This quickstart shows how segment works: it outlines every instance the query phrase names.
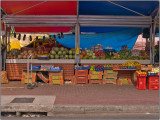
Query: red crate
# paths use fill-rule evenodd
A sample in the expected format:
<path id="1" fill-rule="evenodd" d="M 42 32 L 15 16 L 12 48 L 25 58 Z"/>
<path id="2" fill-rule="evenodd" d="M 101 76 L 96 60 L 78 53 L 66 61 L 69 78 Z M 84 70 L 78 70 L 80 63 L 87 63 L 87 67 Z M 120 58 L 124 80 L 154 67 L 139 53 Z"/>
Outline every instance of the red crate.
<path id="1" fill-rule="evenodd" d="M 85 76 L 83 77 L 88 76 L 88 70 L 75 70 L 75 77 L 81 76 L 79 77 Z"/>
<path id="2" fill-rule="evenodd" d="M 88 77 L 76 77 L 75 82 L 76 84 L 81 83 L 88 84 Z"/>
<path id="3" fill-rule="evenodd" d="M 148 89 L 151 90 L 159 90 L 159 83 L 148 83 L 147 86 Z"/>
<path id="4" fill-rule="evenodd" d="M 102 84 L 104 82 L 101 80 L 89 80 L 89 84 L 93 84 L 97 83 Z"/>
<path id="5" fill-rule="evenodd" d="M 148 82 L 151 83 L 157 83 L 158 82 L 159 84 L 159 76 L 148 76 Z"/>
<path id="6" fill-rule="evenodd" d="M 146 77 L 144 76 L 137 76 L 137 84 L 136 88 L 138 89 L 145 90 L 146 88 Z"/>

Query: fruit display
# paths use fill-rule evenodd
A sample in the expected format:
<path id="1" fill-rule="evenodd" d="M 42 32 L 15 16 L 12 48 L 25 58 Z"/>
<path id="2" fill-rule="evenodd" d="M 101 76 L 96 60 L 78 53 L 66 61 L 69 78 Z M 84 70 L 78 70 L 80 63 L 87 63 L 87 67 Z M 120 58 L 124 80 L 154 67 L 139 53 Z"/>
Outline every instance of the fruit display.
<path id="1" fill-rule="evenodd" d="M 141 64 L 139 62 L 135 61 L 128 61 L 125 63 L 121 65 L 126 66 L 140 66 Z"/>
<path id="2" fill-rule="evenodd" d="M 101 59 L 105 59 L 105 53 L 102 51 L 96 51 L 95 54 L 96 57 Z"/>
<path id="3" fill-rule="evenodd" d="M 19 49 L 12 49 L 11 51 L 7 53 L 7 58 L 10 59 L 10 58 L 14 59 L 18 58 L 18 57 L 21 52 Z"/>
<path id="4" fill-rule="evenodd" d="M 93 65 L 90 67 L 90 71 L 95 71 L 95 65 Z"/>
<path id="5" fill-rule="evenodd" d="M 69 50 L 68 49 L 63 47 L 59 48 L 57 47 L 53 47 L 51 51 L 50 52 L 50 58 L 53 59 L 75 59 L 75 49 L 73 48 Z"/>
<path id="6" fill-rule="evenodd" d="M 154 69 L 153 67 L 151 71 L 148 71 L 149 75 L 151 73 L 159 73 L 159 67 L 155 67 Z"/>
<path id="7" fill-rule="evenodd" d="M 112 67 L 112 65 L 110 64 L 105 64 L 104 67 Z"/>
<path id="8" fill-rule="evenodd" d="M 126 49 L 122 50 L 119 51 L 120 59 L 130 59 L 132 55 L 132 54 L 131 50 L 124 50 Z"/>
<path id="9" fill-rule="evenodd" d="M 140 71 L 136 71 L 137 75 L 140 76 L 147 76 L 147 73 L 143 71 L 139 70 Z"/>

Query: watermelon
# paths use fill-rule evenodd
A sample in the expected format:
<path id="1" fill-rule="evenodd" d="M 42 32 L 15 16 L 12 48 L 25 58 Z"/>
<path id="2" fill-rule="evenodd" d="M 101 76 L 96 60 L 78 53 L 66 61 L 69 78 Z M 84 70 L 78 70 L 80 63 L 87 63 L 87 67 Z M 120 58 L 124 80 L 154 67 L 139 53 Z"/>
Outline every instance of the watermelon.
<path id="1" fill-rule="evenodd" d="M 69 56 L 67 55 L 65 55 L 65 57 L 67 60 Z"/>
<path id="2" fill-rule="evenodd" d="M 52 55 L 55 55 L 56 53 L 53 49 L 51 52 Z"/>
<path id="3" fill-rule="evenodd" d="M 72 55 L 69 55 L 69 59 L 72 59 Z"/>
<path id="4" fill-rule="evenodd" d="M 61 47 L 60 50 L 63 51 L 65 50 L 64 47 Z"/>
<path id="5" fill-rule="evenodd" d="M 75 59 L 75 55 L 73 55 L 72 58 Z"/>
<path id="6" fill-rule="evenodd" d="M 55 55 L 55 59 L 59 59 L 59 55 Z"/>
<path id="7" fill-rule="evenodd" d="M 66 55 L 66 51 L 63 51 L 63 55 Z"/>
<path id="8" fill-rule="evenodd" d="M 72 55 L 72 50 L 69 50 L 69 54 Z"/>
<path id="9" fill-rule="evenodd" d="M 58 55 L 62 55 L 62 51 L 58 51 Z"/>
<path id="10" fill-rule="evenodd" d="M 62 55 L 60 55 L 60 58 L 64 58 L 64 56 Z"/>
<path id="11" fill-rule="evenodd" d="M 50 58 L 53 59 L 54 59 L 54 55 L 51 55 Z"/>
<path id="12" fill-rule="evenodd" d="M 56 47 L 54 48 L 55 52 L 58 52 L 60 50 L 58 49 L 60 48 Z"/>

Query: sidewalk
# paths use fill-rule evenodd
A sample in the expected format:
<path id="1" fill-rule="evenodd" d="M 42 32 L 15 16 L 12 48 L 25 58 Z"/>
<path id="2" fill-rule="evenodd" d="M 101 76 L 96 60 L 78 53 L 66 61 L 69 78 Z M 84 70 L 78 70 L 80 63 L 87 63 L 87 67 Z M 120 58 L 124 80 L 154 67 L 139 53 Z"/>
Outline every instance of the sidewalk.
<path id="1" fill-rule="evenodd" d="M 138 112 L 150 112 L 155 113 L 159 112 L 159 90 L 137 90 L 135 86 L 133 85 L 110 85 L 112 84 L 100 85 L 96 84 L 90 85 L 83 84 L 71 85 L 60 85 L 62 86 L 57 85 L 39 84 L 39 86 L 33 90 L 29 90 L 24 88 L 14 88 L 10 89 L 2 88 L 1 90 L 1 94 L 4 95 L 16 95 L 14 96 L 21 95 L 29 95 L 38 96 L 36 95 L 45 96 L 56 96 L 53 107 L 53 112 L 51 113 L 77 113 L 98 112 Z M 23 87 L 27 85 L 23 85 L 18 81 L 13 81 L 15 82 L 11 82 L 8 84 L 2 84 L 1 88 L 2 87 Z"/>

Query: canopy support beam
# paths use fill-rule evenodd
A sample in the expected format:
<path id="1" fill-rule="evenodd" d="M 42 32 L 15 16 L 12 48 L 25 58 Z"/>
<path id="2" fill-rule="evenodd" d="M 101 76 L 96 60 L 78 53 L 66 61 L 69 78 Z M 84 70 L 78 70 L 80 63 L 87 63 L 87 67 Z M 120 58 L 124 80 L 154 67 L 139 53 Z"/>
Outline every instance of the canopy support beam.
<path id="1" fill-rule="evenodd" d="M 2 70 L 6 70 L 6 64 L 5 66 L 6 62 L 7 50 L 7 25 L 5 25 L 5 39 L 4 44 L 5 48 L 2 54 L 2 59 L 3 59 L 2 63 L 3 67 L 2 65 Z"/>

